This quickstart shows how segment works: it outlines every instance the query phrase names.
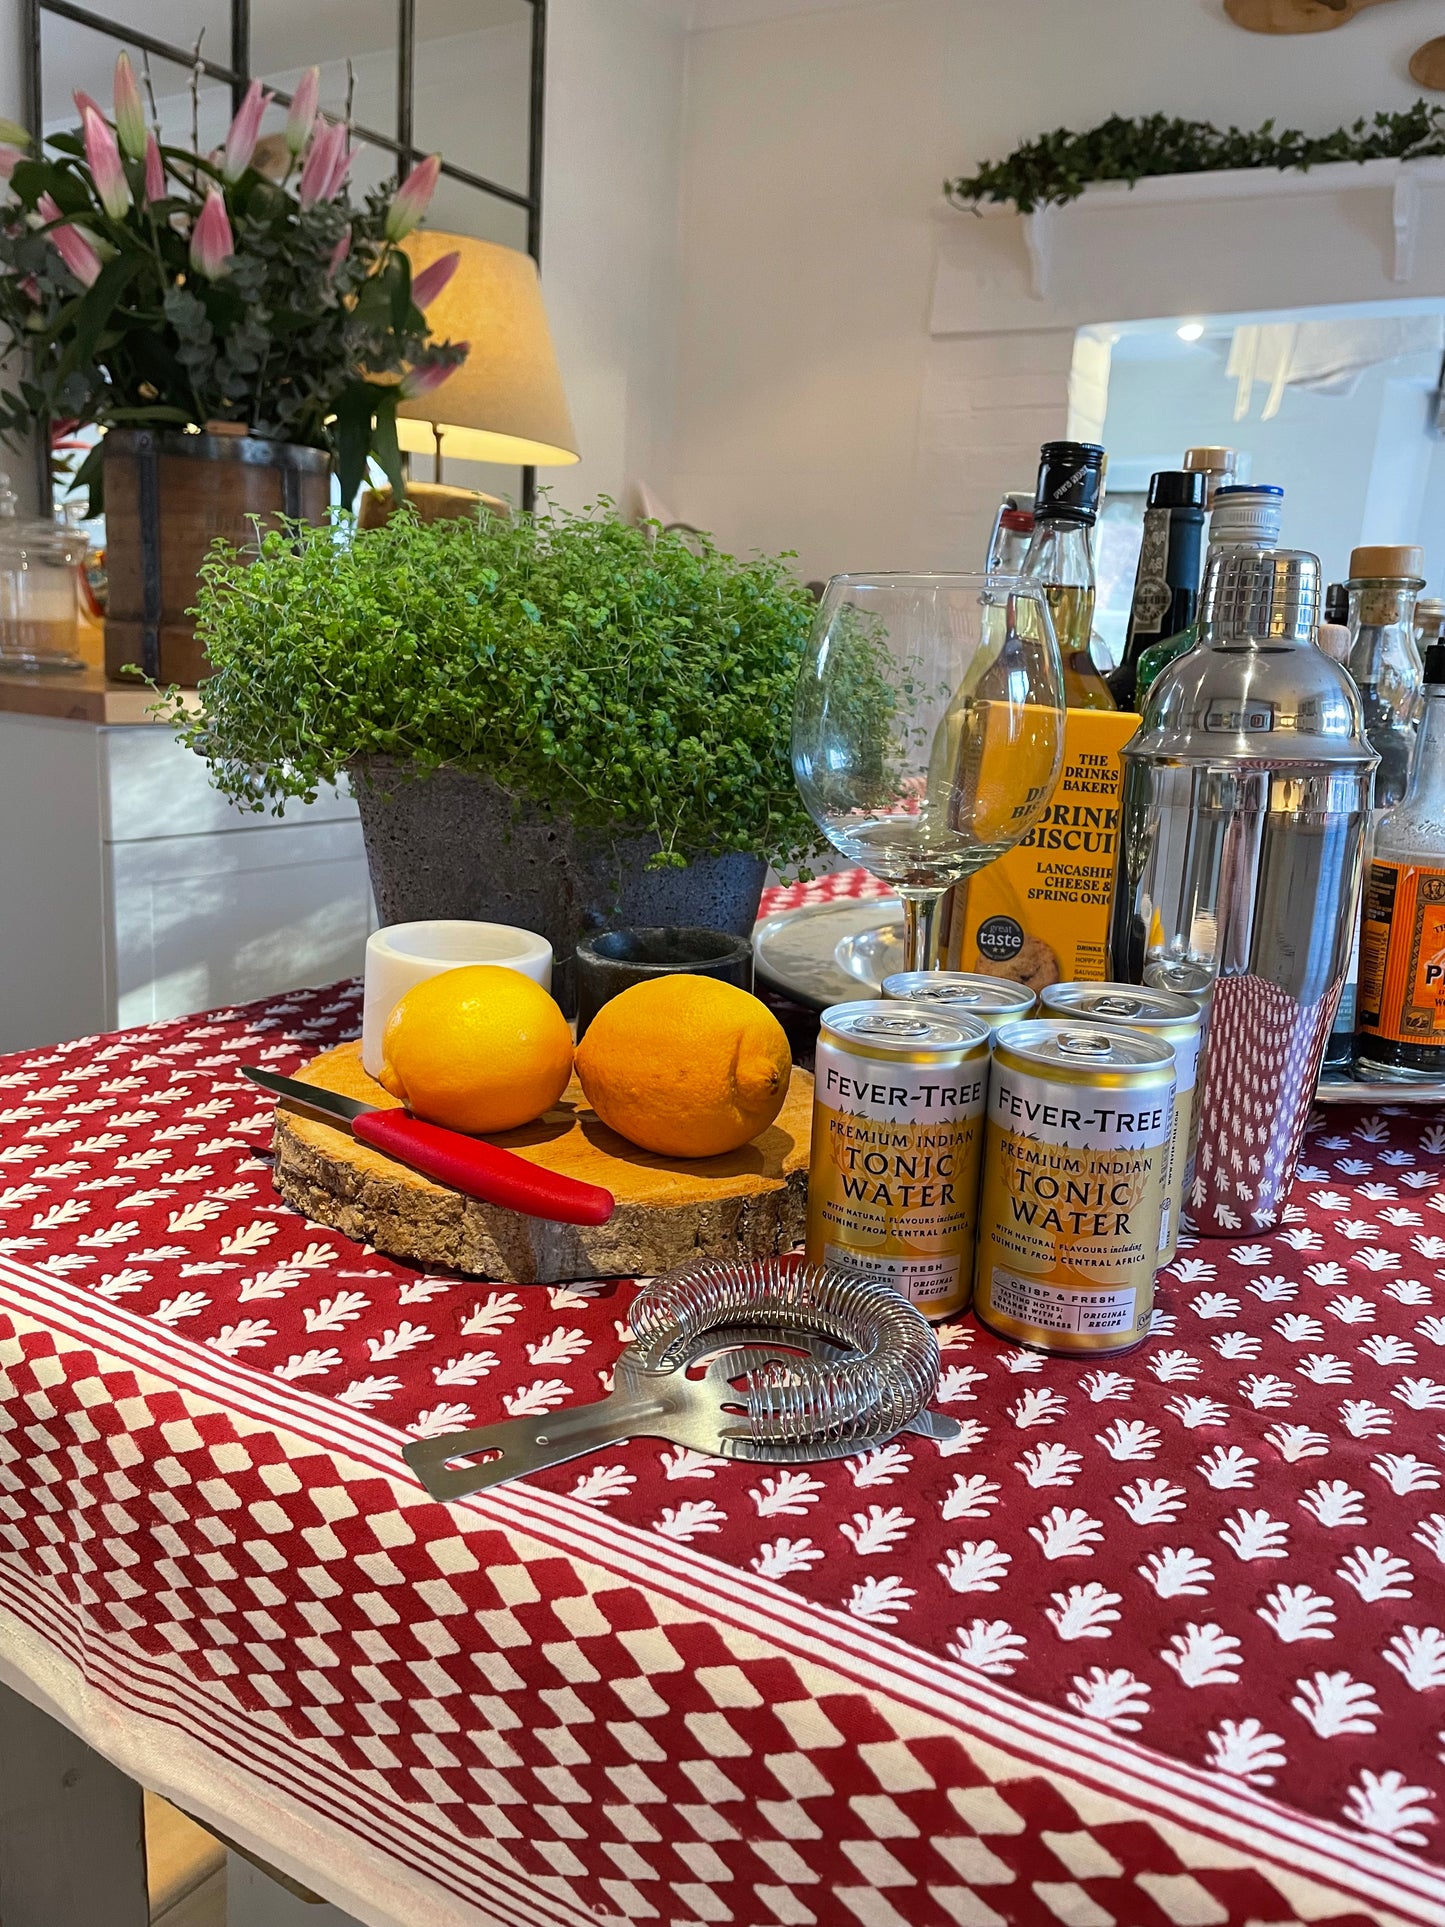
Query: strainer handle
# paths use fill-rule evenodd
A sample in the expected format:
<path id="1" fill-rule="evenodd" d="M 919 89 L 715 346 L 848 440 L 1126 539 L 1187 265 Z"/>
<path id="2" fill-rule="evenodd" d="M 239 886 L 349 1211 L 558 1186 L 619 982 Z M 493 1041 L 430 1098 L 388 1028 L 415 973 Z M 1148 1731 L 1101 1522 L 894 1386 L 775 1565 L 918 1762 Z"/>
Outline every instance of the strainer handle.
<path id="1" fill-rule="evenodd" d="M 542 1470 L 634 1436 L 669 1437 L 677 1415 L 671 1400 L 615 1393 L 606 1399 L 407 1443 L 402 1455 L 432 1497 L 445 1502 L 458 1500 L 505 1480 Z M 480 1464 L 457 1465 L 454 1461 L 484 1452 L 495 1455 Z"/>

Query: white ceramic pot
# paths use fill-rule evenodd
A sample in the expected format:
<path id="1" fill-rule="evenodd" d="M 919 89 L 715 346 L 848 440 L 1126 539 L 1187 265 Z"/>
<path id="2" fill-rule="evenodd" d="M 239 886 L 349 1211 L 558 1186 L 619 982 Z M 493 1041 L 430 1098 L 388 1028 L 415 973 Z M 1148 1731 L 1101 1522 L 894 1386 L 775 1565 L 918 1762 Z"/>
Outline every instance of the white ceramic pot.
<path id="1" fill-rule="evenodd" d="M 373 932 L 366 946 L 362 1040 L 362 1066 L 372 1078 L 380 1076 L 384 1028 L 397 1002 L 415 984 L 446 971 L 468 965 L 487 964 L 517 970 L 550 991 L 553 961 L 552 945 L 534 932 L 496 923 L 449 919 L 416 921 L 388 926 Z"/>

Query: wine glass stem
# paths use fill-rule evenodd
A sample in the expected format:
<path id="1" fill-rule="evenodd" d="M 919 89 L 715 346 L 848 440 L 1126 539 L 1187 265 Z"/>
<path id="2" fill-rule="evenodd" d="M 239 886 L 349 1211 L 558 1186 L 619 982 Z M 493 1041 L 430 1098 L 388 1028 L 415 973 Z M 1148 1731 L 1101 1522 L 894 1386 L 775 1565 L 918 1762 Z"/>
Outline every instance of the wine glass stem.
<path id="1" fill-rule="evenodd" d="M 939 929 L 938 911 L 946 892 L 946 887 L 941 889 L 923 890 L 908 888 L 899 888 L 904 913 L 906 969 L 910 971 L 938 969 Z"/>

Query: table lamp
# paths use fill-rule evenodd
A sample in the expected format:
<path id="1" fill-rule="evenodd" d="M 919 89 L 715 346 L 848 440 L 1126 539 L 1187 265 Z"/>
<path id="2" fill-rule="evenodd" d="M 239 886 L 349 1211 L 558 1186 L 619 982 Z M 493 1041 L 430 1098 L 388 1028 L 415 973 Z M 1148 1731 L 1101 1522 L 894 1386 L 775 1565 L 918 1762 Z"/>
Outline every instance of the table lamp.
<path id="1" fill-rule="evenodd" d="M 439 339 L 470 342 L 468 359 L 434 392 L 402 403 L 398 409 L 398 438 L 403 451 L 436 453 L 436 481 L 440 484 L 443 455 L 464 460 L 527 466 L 571 465 L 580 459 L 555 354 L 535 262 L 523 252 L 479 239 L 423 229 L 403 242 L 414 276 L 438 258 L 455 250 L 461 256 L 453 276 L 425 310 L 432 331 Z"/>

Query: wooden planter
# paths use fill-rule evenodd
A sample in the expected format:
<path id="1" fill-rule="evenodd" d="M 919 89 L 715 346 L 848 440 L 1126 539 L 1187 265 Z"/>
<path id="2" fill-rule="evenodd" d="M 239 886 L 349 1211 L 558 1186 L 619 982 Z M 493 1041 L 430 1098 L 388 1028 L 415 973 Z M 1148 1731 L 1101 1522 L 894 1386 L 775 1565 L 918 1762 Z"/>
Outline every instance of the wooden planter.
<path id="1" fill-rule="evenodd" d="M 108 600 L 105 628 L 106 673 L 113 678 L 137 668 L 160 683 L 196 684 L 207 672 L 207 662 L 195 636 L 192 616 L 199 569 L 217 535 L 242 546 L 255 541 L 254 516 L 266 527 L 282 516 L 317 523 L 324 520 L 329 503 L 330 458 L 325 451 L 247 436 L 114 428 L 105 436 L 104 471 Z"/>

